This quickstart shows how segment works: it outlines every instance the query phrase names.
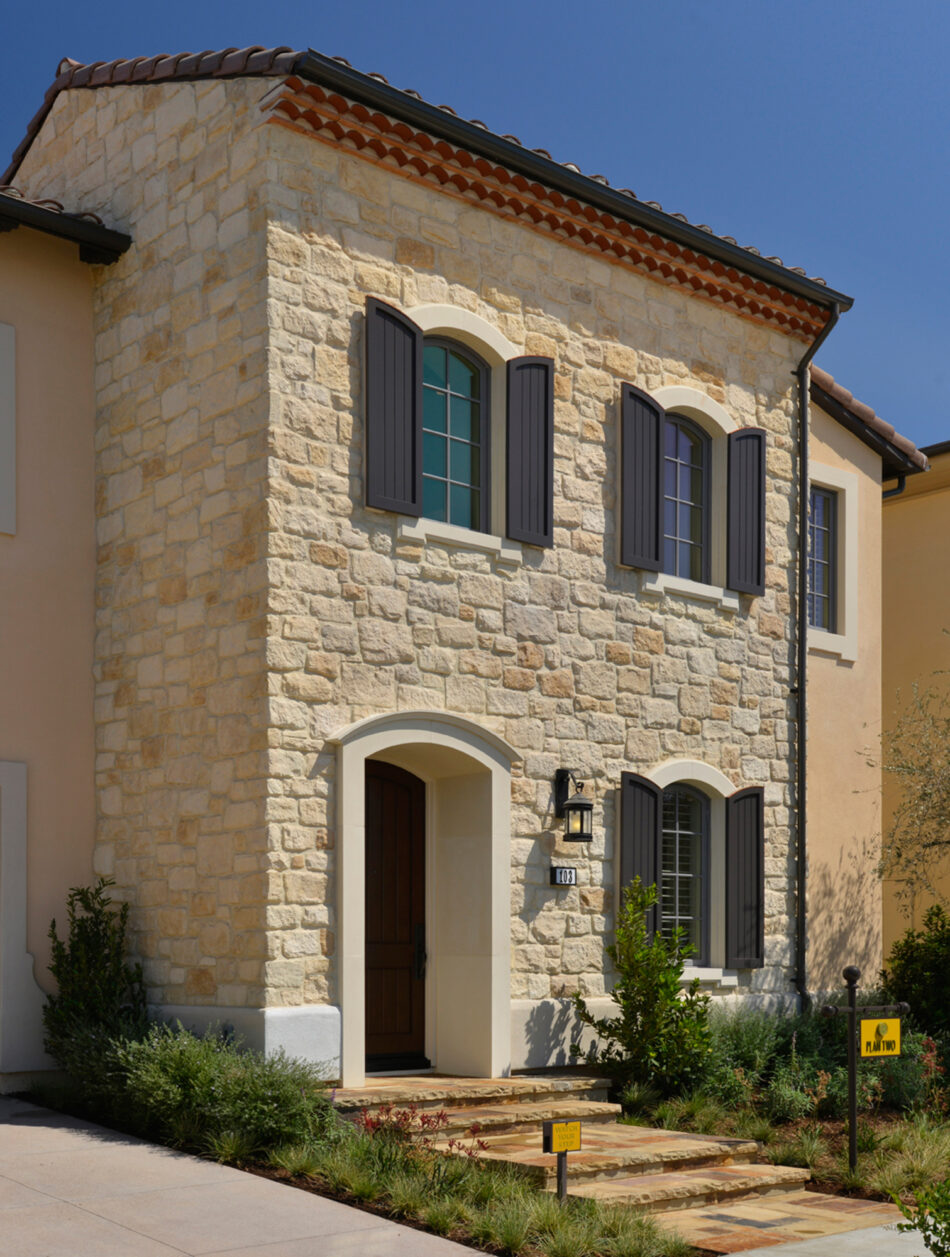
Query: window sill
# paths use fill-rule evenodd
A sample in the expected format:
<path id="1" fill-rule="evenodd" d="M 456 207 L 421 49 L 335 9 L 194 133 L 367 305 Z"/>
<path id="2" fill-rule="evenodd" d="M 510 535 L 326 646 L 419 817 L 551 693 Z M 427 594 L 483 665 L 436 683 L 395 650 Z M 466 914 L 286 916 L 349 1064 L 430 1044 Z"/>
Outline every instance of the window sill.
<path id="1" fill-rule="evenodd" d="M 838 634 L 829 632 L 809 626 L 808 633 L 808 654 L 828 655 L 839 659 L 844 662 L 856 663 L 857 655 L 856 643 L 850 634 Z"/>
<path id="2" fill-rule="evenodd" d="M 398 541 L 444 544 L 458 548 L 479 551 L 493 556 L 501 562 L 519 567 L 523 561 L 522 546 L 505 538 L 490 534 L 484 534 L 444 522 L 424 518 L 412 519 L 404 517 L 399 520 L 397 534 Z"/>
<path id="3" fill-rule="evenodd" d="M 643 575 L 641 589 L 644 594 L 656 596 L 673 595 L 715 604 L 725 611 L 738 612 L 740 608 L 739 596 L 731 590 L 674 576 L 669 574 L 648 572 Z"/>
<path id="4" fill-rule="evenodd" d="M 699 979 L 701 986 L 722 989 L 736 988 L 738 984 L 738 976 L 737 971 L 713 967 L 690 966 L 686 965 L 680 979 L 680 985 L 687 985 L 695 979 Z"/>

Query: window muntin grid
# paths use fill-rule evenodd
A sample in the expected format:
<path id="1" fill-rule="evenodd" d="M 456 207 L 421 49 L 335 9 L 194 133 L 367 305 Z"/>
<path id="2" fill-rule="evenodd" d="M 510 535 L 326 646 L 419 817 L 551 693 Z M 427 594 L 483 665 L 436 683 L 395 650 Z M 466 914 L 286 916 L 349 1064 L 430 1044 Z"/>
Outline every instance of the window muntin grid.
<path id="1" fill-rule="evenodd" d="M 836 633 L 837 609 L 836 605 L 837 567 L 837 492 L 814 486 L 810 490 L 808 542 L 808 622 L 810 626 L 828 632 Z"/>
<path id="2" fill-rule="evenodd" d="M 666 937 L 671 937 L 675 928 L 683 928 L 685 940 L 695 948 L 691 961 L 699 966 L 708 962 L 708 888 L 709 804 L 704 795 L 688 786 L 678 785 L 663 791 L 660 897 L 660 931 Z"/>
<path id="3" fill-rule="evenodd" d="M 664 432 L 664 553 L 663 572 L 703 583 L 709 583 L 709 507 L 710 439 L 698 426 L 683 416 L 667 415 Z"/>
<path id="4" fill-rule="evenodd" d="M 488 532 L 488 369 L 479 359 L 450 342 L 426 337 L 423 358 L 423 516 L 483 532 Z"/>

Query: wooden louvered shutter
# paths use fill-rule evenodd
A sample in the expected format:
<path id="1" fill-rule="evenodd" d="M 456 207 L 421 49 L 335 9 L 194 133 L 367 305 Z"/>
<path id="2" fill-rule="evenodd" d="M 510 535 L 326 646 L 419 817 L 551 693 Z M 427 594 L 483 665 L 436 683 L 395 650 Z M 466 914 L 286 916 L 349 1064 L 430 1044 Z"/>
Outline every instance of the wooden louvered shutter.
<path id="1" fill-rule="evenodd" d="M 761 787 L 751 787 L 737 792 L 726 800 L 726 966 L 730 968 L 746 968 L 761 967 L 764 962 L 764 793 Z"/>
<path id="2" fill-rule="evenodd" d="M 510 539 L 548 548 L 553 545 L 553 410 L 554 364 L 552 359 L 541 357 L 522 357 L 509 360 L 507 376 L 507 535 Z"/>
<path id="3" fill-rule="evenodd" d="M 661 406 L 645 393 L 630 384 L 623 384 L 621 398 L 620 513 L 620 561 L 623 565 L 657 571 L 661 570 L 663 541 L 661 528 L 663 449 L 665 414 Z"/>
<path id="4" fill-rule="evenodd" d="M 620 849 L 619 856 L 621 892 L 638 875 L 644 886 L 659 885 L 661 874 L 662 814 L 663 790 L 652 782 L 634 773 L 624 772 L 621 776 L 620 803 Z M 654 907 L 647 916 L 648 937 L 652 937 L 658 925 L 659 907 Z"/>
<path id="5" fill-rule="evenodd" d="M 733 590 L 755 595 L 763 595 L 765 586 L 765 502 L 766 432 L 760 429 L 743 429 L 730 434 L 728 441 L 728 543 L 727 586 Z"/>
<path id="6" fill-rule="evenodd" d="M 413 321 L 396 309 L 374 298 L 368 298 L 366 304 L 366 419 L 365 442 L 365 500 L 367 506 L 419 517 L 421 512 L 422 492 L 422 381 L 423 333 Z"/>

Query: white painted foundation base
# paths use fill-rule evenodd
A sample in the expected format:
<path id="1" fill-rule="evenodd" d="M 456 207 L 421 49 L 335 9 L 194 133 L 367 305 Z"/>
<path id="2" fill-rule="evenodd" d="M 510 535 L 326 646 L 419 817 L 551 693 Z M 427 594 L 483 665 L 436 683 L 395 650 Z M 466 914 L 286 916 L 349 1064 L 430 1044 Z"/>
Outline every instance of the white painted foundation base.
<path id="1" fill-rule="evenodd" d="M 152 1009 L 154 1014 L 170 1021 L 180 1021 L 185 1028 L 201 1033 L 213 1026 L 229 1026 L 249 1049 L 270 1053 L 282 1050 L 289 1056 L 321 1066 L 326 1079 L 337 1079 L 340 1073 L 341 1041 L 341 1018 L 339 1007 L 327 1005 L 252 1009 L 237 1007 L 162 1005 Z"/>

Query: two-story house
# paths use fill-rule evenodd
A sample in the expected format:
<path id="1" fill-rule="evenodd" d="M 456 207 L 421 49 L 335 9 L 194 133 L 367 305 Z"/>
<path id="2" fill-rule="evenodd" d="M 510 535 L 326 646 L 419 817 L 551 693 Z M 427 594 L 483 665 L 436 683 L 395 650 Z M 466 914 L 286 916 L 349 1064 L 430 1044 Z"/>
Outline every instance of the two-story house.
<path id="1" fill-rule="evenodd" d="M 95 382 L 95 872 L 111 876 L 127 899 L 154 1004 L 192 1024 L 229 1021 L 253 1044 L 323 1060 L 349 1084 L 382 1067 L 490 1075 L 565 1061 L 574 1029 L 568 995 L 608 1004 L 606 953 L 620 888 L 636 874 L 661 888 L 654 928 L 688 932 L 699 977 L 715 994 L 781 1006 L 806 987 L 797 806 L 805 724 L 799 718 L 806 612 L 808 360 L 851 300 L 822 282 L 485 127 L 311 51 L 248 49 L 83 65 L 66 61 L 5 176 L 31 197 L 57 197 L 132 236 L 129 252 L 92 272 Z M 48 903 L 31 884 L 29 949 L 41 956 Z M 93 528 L 91 495 L 75 513 L 76 529 Z"/>

